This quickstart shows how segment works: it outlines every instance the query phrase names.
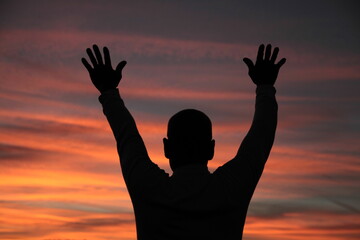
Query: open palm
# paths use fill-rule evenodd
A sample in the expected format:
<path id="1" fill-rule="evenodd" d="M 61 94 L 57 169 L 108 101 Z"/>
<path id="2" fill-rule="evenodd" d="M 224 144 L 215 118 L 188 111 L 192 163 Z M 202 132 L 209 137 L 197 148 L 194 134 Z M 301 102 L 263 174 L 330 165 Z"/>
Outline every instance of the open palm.
<path id="1" fill-rule="evenodd" d="M 93 84 L 101 92 L 111 89 L 115 89 L 118 85 L 122 77 L 122 70 L 126 64 L 126 61 L 121 61 L 117 66 L 115 70 L 112 67 L 111 63 L 110 54 L 108 48 L 106 47 L 103 48 L 104 58 L 104 62 L 99 49 L 97 45 L 93 45 L 93 52 L 89 47 L 86 51 L 90 59 L 92 67 L 85 58 L 82 58 L 82 62 L 88 71 Z"/>
<path id="2" fill-rule="evenodd" d="M 266 45 L 265 56 L 264 55 L 264 46 L 263 44 L 259 46 L 258 53 L 255 65 L 249 58 L 244 58 L 243 60 L 248 67 L 249 71 L 249 75 L 254 83 L 257 85 L 274 85 L 278 75 L 280 67 L 286 62 L 286 58 L 282 58 L 279 62 L 275 64 L 275 63 L 279 50 L 276 46 L 271 56 L 271 44 Z"/>

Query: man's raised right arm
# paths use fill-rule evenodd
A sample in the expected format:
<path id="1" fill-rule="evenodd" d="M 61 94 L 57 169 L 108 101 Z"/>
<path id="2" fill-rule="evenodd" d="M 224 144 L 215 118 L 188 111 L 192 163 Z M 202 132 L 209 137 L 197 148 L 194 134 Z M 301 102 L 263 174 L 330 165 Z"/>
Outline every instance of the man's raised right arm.
<path id="1" fill-rule="evenodd" d="M 226 171 L 230 178 L 246 185 L 251 192 L 255 189 L 257 183 L 260 177 L 271 150 L 274 140 L 277 123 L 277 113 L 278 107 L 275 96 L 276 91 L 273 85 L 277 78 L 280 67 L 286 62 L 285 57 L 275 64 L 279 49 L 276 47 L 271 55 L 271 45 L 267 45 L 266 50 L 264 45 L 260 45 L 255 65 L 248 57 L 243 59 L 249 69 L 249 75 L 256 86 L 256 96 L 255 111 L 251 127 L 246 136 L 242 142 L 234 159 L 225 164 L 222 169 Z"/>

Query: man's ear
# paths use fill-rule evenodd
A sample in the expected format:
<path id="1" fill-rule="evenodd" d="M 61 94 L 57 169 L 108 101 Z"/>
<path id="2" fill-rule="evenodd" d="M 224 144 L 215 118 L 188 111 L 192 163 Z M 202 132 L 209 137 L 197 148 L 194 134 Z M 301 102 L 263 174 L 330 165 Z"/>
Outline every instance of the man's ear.
<path id="1" fill-rule="evenodd" d="M 208 153 L 207 159 L 208 157 L 208 161 L 212 160 L 214 156 L 215 141 L 213 138 L 209 144 L 208 152 L 207 155 Z"/>
<path id="2" fill-rule="evenodd" d="M 164 149 L 164 153 L 166 158 L 170 159 L 171 151 L 170 143 L 168 139 L 167 138 L 163 138 Z"/>

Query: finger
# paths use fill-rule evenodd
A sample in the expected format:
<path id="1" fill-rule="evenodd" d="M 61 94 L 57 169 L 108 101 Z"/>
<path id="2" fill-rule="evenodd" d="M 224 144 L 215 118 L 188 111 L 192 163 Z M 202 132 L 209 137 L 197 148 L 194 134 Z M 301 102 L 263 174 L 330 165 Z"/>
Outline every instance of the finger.
<path id="1" fill-rule="evenodd" d="M 243 58 L 244 63 L 246 64 L 249 70 L 250 71 L 254 66 L 254 65 L 251 59 L 247 58 Z"/>
<path id="2" fill-rule="evenodd" d="M 90 73 L 93 69 L 86 59 L 84 58 L 81 59 L 81 60 L 83 64 Z"/>
<path id="3" fill-rule="evenodd" d="M 90 59 L 90 60 L 95 68 L 96 64 L 97 66 L 98 64 L 91 49 L 89 48 L 88 47 L 86 51 Z"/>
<path id="4" fill-rule="evenodd" d="M 117 74 L 121 75 L 122 70 L 125 66 L 127 63 L 126 61 L 123 61 L 121 62 L 117 65 L 116 70 Z"/>
<path id="5" fill-rule="evenodd" d="M 269 61 L 271 53 L 271 44 L 269 44 L 266 46 L 265 55 L 265 59 L 263 60 L 268 61 Z"/>
<path id="6" fill-rule="evenodd" d="M 126 64 L 126 61 L 122 61 L 116 66 L 116 70 L 115 70 L 117 75 L 120 76 L 121 76 L 121 73 Z"/>
<path id="7" fill-rule="evenodd" d="M 99 64 L 101 64 L 102 66 L 103 62 L 102 57 L 99 49 L 97 45 L 94 44 L 93 47 L 94 52 L 97 60 Z"/>
<path id="8" fill-rule="evenodd" d="M 109 51 L 107 47 L 104 47 L 103 49 L 104 55 L 105 65 L 107 65 L 111 67 L 112 68 L 111 64 L 111 60 Z"/>
<path id="9" fill-rule="evenodd" d="M 274 64 L 276 60 L 279 50 L 279 49 L 280 48 L 276 47 L 273 52 L 270 62 Z"/>
<path id="10" fill-rule="evenodd" d="M 275 65 L 279 68 L 287 61 L 285 60 L 287 59 L 283 58 Z"/>
<path id="11" fill-rule="evenodd" d="M 264 44 L 261 44 L 259 47 L 257 57 L 256 63 L 257 63 L 263 60 L 264 48 Z"/>

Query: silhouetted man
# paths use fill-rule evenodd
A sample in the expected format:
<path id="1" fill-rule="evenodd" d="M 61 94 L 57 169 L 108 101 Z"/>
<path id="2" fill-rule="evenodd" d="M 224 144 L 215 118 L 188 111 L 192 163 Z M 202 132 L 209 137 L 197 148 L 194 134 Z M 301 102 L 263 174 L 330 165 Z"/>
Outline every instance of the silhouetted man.
<path id="1" fill-rule="evenodd" d="M 277 47 L 271 54 L 271 46 L 260 45 L 255 65 L 248 57 L 243 59 L 249 69 L 249 76 L 257 86 L 255 112 L 252 124 L 235 157 L 212 173 L 208 172 L 207 163 L 213 158 L 215 142 L 212 138 L 212 128 L 210 119 L 203 113 L 197 110 L 187 109 L 179 112 L 169 119 L 167 137 L 163 139 L 165 155 L 169 160 L 173 175 L 169 175 L 150 160 L 142 139 L 138 131 L 134 120 L 121 99 L 117 87 L 122 77 L 122 69 L 126 65 L 125 61 L 120 62 L 114 71 L 111 65 L 109 50 L 104 46 L 104 61 L 97 45 L 93 45 L 93 50 L 87 49 L 92 66 L 83 57 L 82 62 L 89 72 L 92 82 L 101 93 L 99 99 L 117 142 L 117 147 L 123 175 L 133 204 L 136 219 L 137 235 L 139 240 L 210 239 L 222 240 L 229 239 L 241 239 L 248 207 L 252 196 L 263 170 L 273 144 L 277 122 L 277 105 L 274 86 L 280 67 L 286 62 L 284 58 L 275 63 L 279 49 Z"/>

